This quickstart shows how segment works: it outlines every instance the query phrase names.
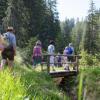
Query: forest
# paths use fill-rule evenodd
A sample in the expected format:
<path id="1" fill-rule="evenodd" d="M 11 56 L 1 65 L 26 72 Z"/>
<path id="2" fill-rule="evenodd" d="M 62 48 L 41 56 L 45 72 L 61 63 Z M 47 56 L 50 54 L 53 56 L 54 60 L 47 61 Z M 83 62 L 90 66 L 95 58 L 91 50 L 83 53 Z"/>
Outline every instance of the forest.
<path id="1" fill-rule="evenodd" d="M 80 61 L 79 62 L 80 68 L 80 72 L 77 81 L 79 81 L 78 95 L 78 99 L 76 100 L 99 100 L 100 98 L 100 8 L 98 9 L 97 9 L 94 1 L 90 0 L 90 4 L 88 9 L 88 13 L 85 19 L 79 20 L 79 18 L 77 18 L 77 20 L 73 18 L 70 19 L 66 18 L 65 21 L 60 21 L 59 18 L 59 13 L 57 10 L 57 1 L 55 0 L 0 0 L 0 32 L 1 34 L 5 33 L 8 26 L 13 26 L 15 30 L 15 34 L 17 42 L 17 53 L 15 63 L 15 73 L 16 79 L 12 76 L 12 72 L 11 74 L 6 68 L 3 72 L 0 73 L 0 99 L 3 100 L 75 100 L 69 98 L 71 97 L 67 97 L 65 92 L 64 91 L 62 95 L 58 90 L 59 90 L 48 75 L 47 73 L 42 73 L 36 72 L 31 69 L 32 63 L 32 51 L 36 41 L 40 40 L 42 44 L 42 52 L 45 53 L 47 52 L 47 48 L 49 44 L 50 39 L 51 40 L 55 41 L 55 49 L 56 55 L 58 52 L 63 53 L 64 48 L 70 43 L 72 43 L 75 49 L 75 55 L 80 55 L 81 57 Z M 39 83 L 48 84 L 48 86 L 44 86 Z M 82 91 L 86 91 L 86 94 L 82 93 Z M 85 82 L 81 82 L 85 80 Z M 9 83 L 7 86 L 7 82 Z M 81 86 L 83 83 L 83 87 Z M 43 80 L 40 79 L 42 78 Z"/>
<path id="2" fill-rule="evenodd" d="M 38 40 L 37 39 L 41 40 L 42 44 L 43 50 L 46 51 L 50 40 L 55 40 L 56 52 L 62 52 L 64 48 L 64 47 L 68 45 L 68 43 L 72 42 L 75 48 L 75 50 L 76 54 L 80 53 L 82 50 L 87 51 L 88 55 L 89 54 L 95 55 L 99 53 L 99 49 L 100 49 L 99 45 L 100 39 L 99 33 L 100 31 L 100 9 L 96 9 L 95 3 L 92 1 L 90 4 L 89 11 L 88 9 L 88 14 L 85 19 L 80 21 L 79 19 L 75 20 L 74 18 L 68 19 L 66 18 L 64 22 L 60 22 L 59 18 L 59 14 L 57 10 L 56 4 L 56 0 L 39 0 L 35 1 L 31 0 L 21 0 L 23 1 L 15 0 L 17 1 L 11 0 L 0 0 L 0 32 L 2 33 L 6 31 L 7 26 L 13 26 L 15 30 L 15 34 L 17 39 L 17 46 L 23 49 L 24 48 L 28 47 L 30 45 L 34 45 L 34 41 Z M 33 41 L 33 44 L 30 43 L 32 43 Z"/>

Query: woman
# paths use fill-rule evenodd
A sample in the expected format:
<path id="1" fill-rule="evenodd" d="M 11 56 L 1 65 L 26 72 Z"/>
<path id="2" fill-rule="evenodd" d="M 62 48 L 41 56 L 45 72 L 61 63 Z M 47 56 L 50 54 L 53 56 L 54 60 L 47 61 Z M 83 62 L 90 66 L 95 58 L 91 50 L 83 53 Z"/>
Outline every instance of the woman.
<path id="1" fill-rule="evenodd" d="M 33 49 L 33 56 L 32 54 L 33 62 L 33 69 L 37 64 L 41 64 L 42 60 L 42 53 L 41 42 L 38 40 L 36 43 L 36 44 Z"/>

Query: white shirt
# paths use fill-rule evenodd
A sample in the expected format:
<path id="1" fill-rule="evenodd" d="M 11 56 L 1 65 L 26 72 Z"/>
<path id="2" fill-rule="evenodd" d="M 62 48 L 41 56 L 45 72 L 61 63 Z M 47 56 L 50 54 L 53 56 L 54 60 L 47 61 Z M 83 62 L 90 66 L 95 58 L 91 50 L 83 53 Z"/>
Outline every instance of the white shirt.
<path id="1" fill-rule="evenodd" d="M 48 47 L 48 54 L 54 54 L 55 49 L 54 45 L 50 44 Z"/>

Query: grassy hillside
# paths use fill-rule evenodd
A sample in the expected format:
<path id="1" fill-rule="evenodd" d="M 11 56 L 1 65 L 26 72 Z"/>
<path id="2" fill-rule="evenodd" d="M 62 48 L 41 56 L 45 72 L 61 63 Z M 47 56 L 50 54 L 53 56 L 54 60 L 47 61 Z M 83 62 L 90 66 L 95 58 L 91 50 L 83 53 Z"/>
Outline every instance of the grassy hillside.
<path id="1" fill-rule="evenodd" d="M 20 52 L 17 52 L 17 56 L 15 57 L 15 61 L 14 68 L 12 72 L 6 67 L 8 66 L 5 66 L 4 71 L 3 69 L 0 73 L 0 100 L 67 100 L 66 96 L 61 92 L 60 91 L 56 85 L 54 81 L 46 72 L 36 71 L 30 68 L 32 67 L 31 64 L 29 68 L 27 68 L 23 63 L 23 61 L 20 55 Z"/>
<path id="2" fill-rule="evenodd" d="M 93 67 L 95 68 L 89 68 L 85 69 L 80 72 L 80 78 L 79 91 L 78 96 L 79 100 L 100 100 L 100 67 L 95 67 L 97 68 Z M 84 92 L 81 92 L 82 91 Z"/>
<path id="3" fill-rule="evenodd" d="M 43 72 L 39 72 L 33 71 L 33 70 L 26 67 L 25 66 L 15 65 L 15 67 L 12 73 L 11 71 L 10 73 L 9 69 L 5 68 L 4 70 L 0 72 L 0 100 L 21 100 L 25 99 L 30 100 L 65 100 L 63 99 L 67 100 L 61 92 L 60 94 L 60 92 L 56 86 L 56 85 L 52 79 L 52 78 L 49 77 L 47 73 Z"/>

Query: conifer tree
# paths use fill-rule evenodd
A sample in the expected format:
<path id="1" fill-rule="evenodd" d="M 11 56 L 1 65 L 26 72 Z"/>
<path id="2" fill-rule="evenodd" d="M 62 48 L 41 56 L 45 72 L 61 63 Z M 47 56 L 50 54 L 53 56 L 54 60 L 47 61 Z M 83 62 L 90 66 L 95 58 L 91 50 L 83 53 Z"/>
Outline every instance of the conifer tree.
<path id="1" fill-rule="evenodd" d="M 7 8 L 7 0 L 0 0 L 0 32 L 4 31 L 3 30 L 2 27 L 3 29 L 2 25 L 2 21 L 3 17 L 7 16 L 5 14 L 5 12 Z"/>
<path id="2" fill-rule="evenodd" d="M 93 1 L 94 0 L 91 0 L 90 8 L 88 12 L 89 12 L 87 19 L 87 28 L 86 26 L 87 30 L 86 28 L 86 34 L 84 34 L 84 49 L 87 50 L 88 53 L 95 54 L 97 50 L 98 47 L 97 42 L 99 41 L 97 41 L 99 37 L 99 35 L 97 31 L 98 30 L 98 26 L 97 22 L 98 18 L 96 15 L 96 10 L 95 5 Z"/>

